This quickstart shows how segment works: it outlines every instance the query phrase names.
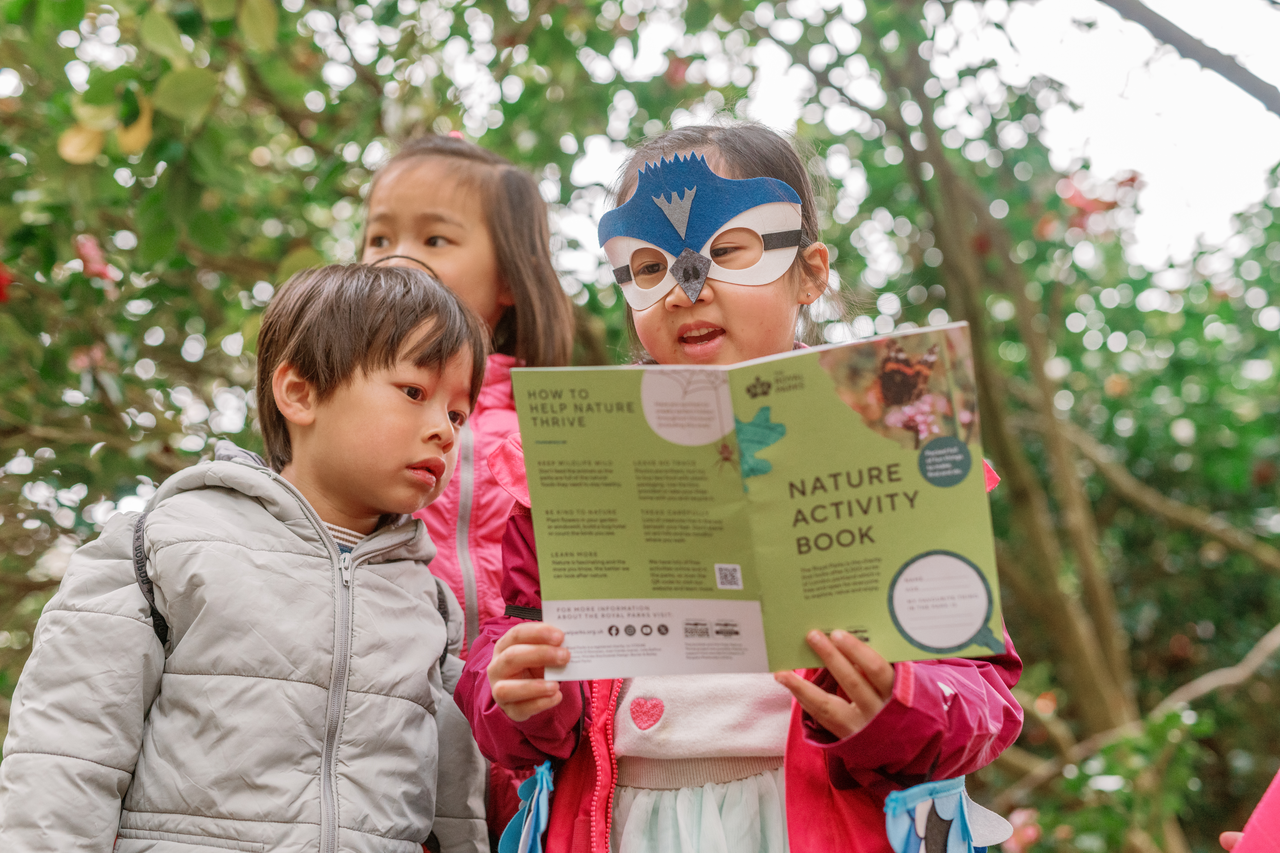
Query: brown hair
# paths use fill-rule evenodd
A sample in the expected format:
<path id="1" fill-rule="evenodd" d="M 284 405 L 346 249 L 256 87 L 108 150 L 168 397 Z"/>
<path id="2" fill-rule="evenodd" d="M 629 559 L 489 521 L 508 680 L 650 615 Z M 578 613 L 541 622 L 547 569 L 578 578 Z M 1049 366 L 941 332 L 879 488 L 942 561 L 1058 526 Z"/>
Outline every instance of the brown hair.
<path id="1" fill-rule="evenodd" d="M 473 183 L 481 196 L 487 225 L 494 247 L 499 272 L 515 303 L 505 311 L 491 332 L 494 351 L 516 356 L 529 367 L 564 366 L 571 362 L 574 322 L 571 304 L 562 288 L 551 261 L 548 210 L 533 177 L 496 154 L 461 138 L 430 134 L 410 139 L 374 177 L 369 190 L 370 198 L 389 166 L 419 157 L 453 158 L 471 167 L 460 171 L 457 179 Z"/>
<path id="2" fill-rule="evenodd" d="M 670 130 L 645 140 L 636 147 L 620 172 L 614 193 L 615 204 L 621 204 L 634 193 L 640 170 L 647 164 L 689 152 L 715 155 L 728 178 L 741 179 L 771 177 L 787 183 L 800 196 L 802 217 L 800 251 L 821 239 L 817 199 L 827 195 L 825 182 L 816 188 L 797 148 L 808 147 L 798 141 L 790 141 L 772 130 L 755 122 L 736 121 L 732 123 L 687 126 Z M 791 269 L 799 272 L 821 291 L 828 291 L 828 282 L 817 280 L 799 253 Z M 631 309 L 627 306 L 627 319 L 632 341 L 638 355 L 644 356 L 636 334 Z M 805 311 L 802 324 L 808 333 L 811 324 Z"/>
<path id="3" fill-rule="evenodd" d="M 264 312 L 258 339 L 257 366 L 257 397 L 258 417 L 269 465 L 279 472 L 291 461 L 292 451 L 286 420 L 275 403 L 271 378 L 281 364 L 290 364 L 316 389 L 321 401 L 331 395 L 357 372 L 391 367 L 402 359 L 411 359 L 416 367 L 440 370 L 457 354 L 467 352 L 472 360 L 470 403 L 474 407 L 484 378 L 488 331 L 483 322 L 450 291 L 422 270 L 356 264 L 331 266 L 303 271 L 288 279 Z M 426 334 L 413 335 L 426 324 Z"/>

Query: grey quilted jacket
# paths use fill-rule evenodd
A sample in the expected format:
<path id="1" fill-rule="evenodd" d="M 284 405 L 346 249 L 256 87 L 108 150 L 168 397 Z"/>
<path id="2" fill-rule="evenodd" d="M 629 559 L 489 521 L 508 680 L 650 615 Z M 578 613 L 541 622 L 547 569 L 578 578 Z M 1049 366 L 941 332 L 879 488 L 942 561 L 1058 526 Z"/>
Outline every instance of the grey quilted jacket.
<path id="1" fill-rule="evenodd" d="M 0 850 L 98 853 L 219 853 L 242 851 L 421 853 L 434 825 L 433 847 L 459 851 L 488 850 L 483 815 L 485 766 L 450 695 L 461 663 L 441 653 L 460 646 L 462 619 L 455 598 L 425 568 L 435 551 L 422 523 L 405 516 L 384 526 L 344 557 L 314 511 L 293 487 L 247 453 L 220 445 L 218 459 L 174 474 L 155 494 L 145 524 L 145 551 L 158 609 L 171 627 L 167 646 L 161 645 L 133 571 L 133 514 L 114 515 L 98 539 L 77 551 L 59 590 L 39 620 L 32 655 L 17 686 L 0 771 Z"/>

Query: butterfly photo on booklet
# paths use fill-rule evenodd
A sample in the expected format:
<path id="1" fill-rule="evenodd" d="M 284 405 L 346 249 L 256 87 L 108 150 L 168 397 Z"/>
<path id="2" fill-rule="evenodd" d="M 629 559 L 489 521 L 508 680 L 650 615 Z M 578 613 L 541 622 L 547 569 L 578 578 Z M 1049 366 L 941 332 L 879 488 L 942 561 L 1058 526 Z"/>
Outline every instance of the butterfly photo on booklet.
<path id="1" fill-rule="evenodd" d="M 873 342 L 873 346 L 833 349 L 823 354 L 821 364 L 835 383 L 837 393 L 847 406 L 859 414 L 868 427 L 910 449 L 917 449 L 937 437 L 955 437 L 967 444 L 975 434 L 977 415 L 969 353 L 963 337 L 940 330 L 937 334 L 911 336 L 905 348 L 901 339 L 891 338 Z"/>

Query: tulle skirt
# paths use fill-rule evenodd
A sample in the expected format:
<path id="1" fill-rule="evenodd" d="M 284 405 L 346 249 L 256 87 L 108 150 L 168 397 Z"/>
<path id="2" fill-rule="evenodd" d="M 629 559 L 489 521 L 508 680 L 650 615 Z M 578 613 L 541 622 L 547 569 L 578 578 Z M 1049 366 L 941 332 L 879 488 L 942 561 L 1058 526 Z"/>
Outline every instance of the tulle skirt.
<path id="1" fill-rule="evenodd" d="M 741 780 L 674 790 L 652 790 L 618 786 L 615 795 L 611 846 L 613 853 L 785 853 L 788 849 L 785 807 L 784 770 L 779 768 Z"/>

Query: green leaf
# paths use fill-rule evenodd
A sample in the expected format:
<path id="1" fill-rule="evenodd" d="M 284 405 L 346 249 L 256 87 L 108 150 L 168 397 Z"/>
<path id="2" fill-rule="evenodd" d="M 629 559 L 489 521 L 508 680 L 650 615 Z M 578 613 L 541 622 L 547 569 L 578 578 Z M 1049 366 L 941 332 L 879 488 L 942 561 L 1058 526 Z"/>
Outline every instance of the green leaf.
<path id="1" fill-rule="evenodd" d="M 138 260 L 143 268 L 149 268 L 171 256 L 177 249 L 178 232 L 166 209 L 166 199 L 164 188 L 155 188 L 146 193 L 138 203 L 135 220 L 138 231 Z"/>
<path id="2" fill-rule="evenodd" d="M 233 225 L 216 212 L 197 210 L 188 221 L 188 234 L 197 245 L 214 255 L 224 255 L 230 252 L 231 248 L 229 234 Z"/>
<path id="3" fill-rule="evenodd" d="M 181 121 L 195 121 L 202 117 L 217 93 L 218 75 L 207 69 L 189 68 L 172 71 L 160 79 L 153 96 L 155 109 Z"/>
<path id="4" fill-rule="evenodd" d="M 168 169 L 156 188 L 164 191 L 164 203 L 166 210 L 172 219 L 179 222 L 186 222 L 193 216 L 198 207 L 203 190 L 202 186 L 194 179 L 185 163 L 179 163 Z"/>
<path id="5" fill-rule="evenodd" d="M 179 30 L 171 18 L 154 5 L 144 16 L 140 29 L 140 34 L 143 45 L 167 59 L 175 69 L 186 68 L 189 64 L 189 58 L 186 49 L 181 41 Z"/>
<path id="6" fill-rule="evenodd" d="M 689 4 L 685 12 L 684 19 L 687 32 L 698 32 L 708 27 L 715 11 L 713 4 L 704 2 L 694 2 Z"/>
<path id="7" fill-rule="evenodd" d="M 247 46 L 252 50 L 262 52 L 270 52 L 276 47 L 279 18 L 279 13 L 273 0 L 242 0 L 238 17 L 238 24 Z"/>
<path id="8" fill-rule="evenodd" d="M 296 249 L 288 253 L 281 262 L 276 272 L 276 282 L 281 283 L 297 272 L 306 269 L 324 266 L 326 262 L 322 255 L 316 250 L 309 246 Z"/>
<path id="9" fill-rule="evenodd" d="M 233 18 L 236 13 L 237 0 L 201 0 L 201 8 L 206 20 L 211 21 L 220 21 Z"/>
<path id="10" fill-rule="evenodd" d="M 41 0 L 37 6 L 37 26 L 42 29 L 46 28 L 55 32 L 68 29 L 78 29 L 80 22 L 84 19 L 86 5 L 84 0 Z"/>

